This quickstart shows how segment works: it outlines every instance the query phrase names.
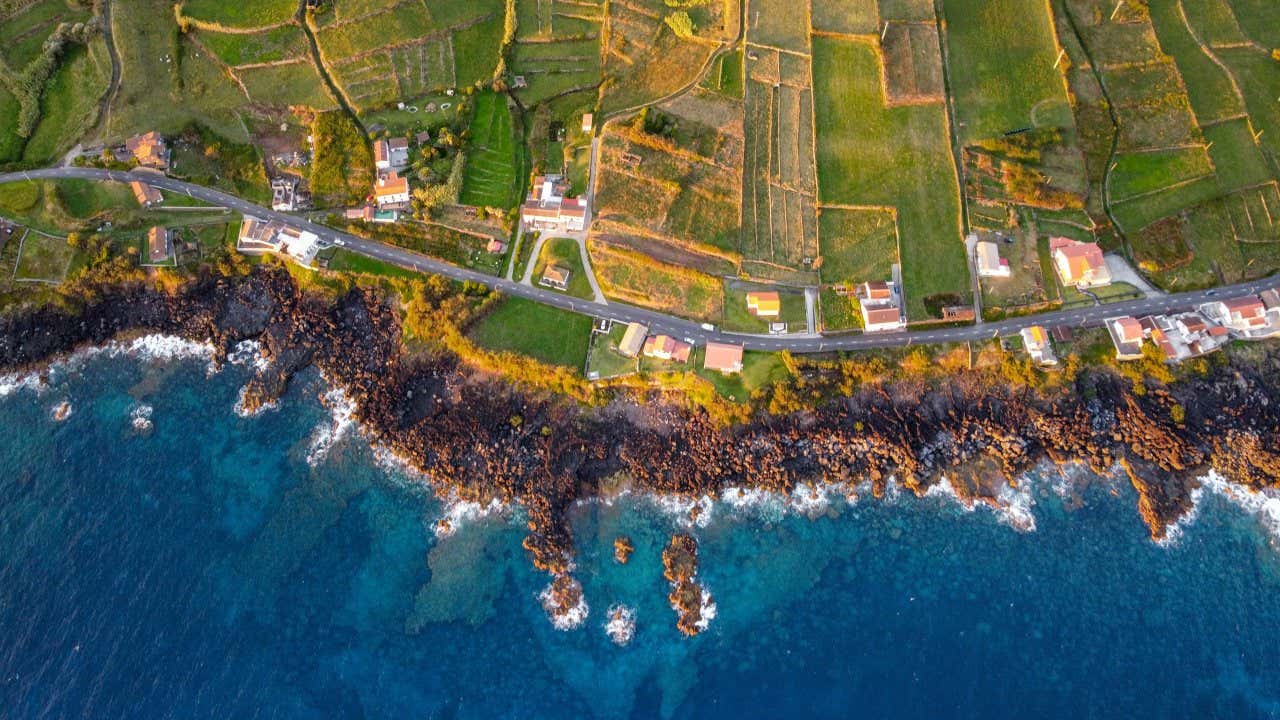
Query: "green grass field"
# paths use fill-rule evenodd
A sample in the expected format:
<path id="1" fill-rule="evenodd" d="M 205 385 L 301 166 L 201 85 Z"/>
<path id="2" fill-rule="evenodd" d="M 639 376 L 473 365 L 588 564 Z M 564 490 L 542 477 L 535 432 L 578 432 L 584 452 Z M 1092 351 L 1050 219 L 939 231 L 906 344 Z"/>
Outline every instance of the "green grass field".
<path id="1" fill-rule="evenodd" d="M 24 148 L 23 159 L 29 162 L 44 164 L 58 160 L 96 122 L 99 106 L 99 99 L 107 89 L 110 76 L 110 62 L 105 45 L 100 41 L 96 41 L 87 48 L 77 46 L 68 51 L 44 90 L 41 99 L 41 120 Z"/>
<path id="2" fill-rule="evenodd" d="M 1272 172 L 1255 141 L 1246 119 L 1242 118 L 1214 125 L 1203 130 L 1206 140 L 1211 143 L 1209 150 L 1221 188 L 1226 192 L 1259 184 L 1273 178 Z"/>
<path id="3" fill-rule="evenodd" d="M 337 104 L 331 96 L 314 65 L 308 61 L 298 63 L 258 67 L 238 70 L 237 73 L 253 101 L 264 105 L 281 107 L 301 106 L 323 111 L 337 108 Z"/>
<path id="4" fill-rule="evenodd" d="M 422 274 L 392 264 L 347 251 L 339 248 L 334 254 L 327 268 L 331 271 L 401 278 L 421 278 Z"/>
<path id="5" fill-rule="evenodd" d="M 910 318 L 926 319 L 924 297 L 938 293 L 968 293 L 969 280 L 960 227 L 959 192 L 943 108 L 938 105 L 886 108 L 880 84 L 879 57 L 873 45 L 816 36 L 813 41 L 819 199 L 823 203 L 897 207 L 903 277 Z"/>
<path id="6" fill-rule="evenodd" d="M 65 238 L 49 236 L 30 230 L 23 239 L 14 278 L 22 280 L 36 280 L 52 282 L 58 282 L 63 279 L 70 264 L 74 251 Z"/>
<path id="7" fill-rule="evenodd" d="M 1206 53 L 1206 49 L 1199 45 L 1179 12 L 1176 0 L 1155 0 L 1149 3 L 1151 21 L 1163 50 L 1172 56 L 1182 76 L 1192 108 L 1199 123 L 1203 124 L 1241 114 L 1244 109 L 1233 88 L 1229 77 Z"/>
<path id="8" fill-rule="evenodd" d="M 879 279 L 886 280 L 890 278 L 892 265 L 898 260 L 898 239 L 893 213 L 877 209 L 857 210 L 821 208 L 818 217 L 822 264 L 820 270 L 822 280 L 829 283 L 842 282 L 854 283 Z"/>
<path id="9" fill-rule="evenodd" d="M 273 25 L 288 21 L 298 11 L 298 3 L 294 0 L 256 0 L 252 2 L 228 2 L 224 0 L 185 0 L 183 7 L 183 14 L 199 21 L 235 28 L 252 28 Z"/>
<path id="10" fill-rule="evenodd" d="M 21 108 L 17 99 L 4 87 L 0 85 L 0 163 L 18 159 L 23 149 L 23 140 L 17 135 L 18 121 Z"/>
<path id="11" fill-rule="evenodd" d="M 41 54 L 44 42 L 61 22 L 73 23 L 87 21 L 91 15 L 88 8 L 79 6 L 63 0 L 37 0 L 24 9 L 0 23 L 0 37 L 5 39 L 0 55 L 9 66 L 16 71 L 20 71 Z"/>
<path id="12" fill-rule="evenodd" d="M 1119 203 L 1133 197 L 1149 193 L 1200 177 L 1212 175 L 1213 171 L 1209 156 L 1201 147 L 1194 147 L 1123 155 L 1117 158 L 1111 174 L 1109 188 L 1112 201 Z"/>
<path id="13" fill-rule="evenodd" d="M 1067 101 L 1063 78 L 1054 65 L 1058 52 L 1047 4 L 1044 0 L 945 0 L 943 4 L 951 86 L 962 143 L 999 136 L 1012 130 L 1049 124 L 1064 116 L 1070 120 L 1070 112 L 1061 112 Z"/>
<path id="14" fill-rule="evenodd" d="M 591 300 L 594 296 L 583 266 L 579 245 L 576 241 L 565 238 L 550 238 L 543 244 L 542 251 L 534 268 L 533 279 L 534 284 L 539 282 L 547 266 L 555 265 L 569 269 L 571 273 L 567 293 L 576 297 Z"/>
<path id="15" fill-rule="evenodd" d="M 471 85 L 491 79 L 496 68 L 501 45 L 503 26 L 503 16 L 501 3 L 497 3 L 498 7 L 491 17 L 479 23 L 453 32 L 453 47 L 454 73 L 458 87 Z"/>
<path id="16" fill-rule="evenodd" d="M 121 140 L 133 134 L 154 130 L 169 133 L 177 132 L 192 122 L 198 122 L 235 141 L 247 143 L 249 136 L 240 116 L 247 99 L 233 80 L 226 76 L 218 62 L 179 36 L 171 5 L 167 0 L 132 0 L 129 12 L 112 12 L 113 37 L 121 58 L 122 74 L 121 85 L 112 108 L 105 139 Z"/>
<path id="17" fill-rule="evenodd" d="M 864 34 L 877 33 L 879 29 L 879 15 L 876 0 L 820 0 L 812 3 L 811 22 L 815 31 L 854 34 Z"/>
<path id="18" fill-rule="evenodd" d="M 505 97 L 494 93 L 483 93 L 476 96 L 474 114 L 471 127 L 473 135 L 468 153 L 460 202 L 467 205 L 507 208 L 517 203 L 520 182 L 519 177 L 523 164 L 523 153 L 514 133 L 510 111 Z"/>
<path id="19" fill-rule="evenodd" d="M 309 54 L 304 31 L 296 25 L 284 25 L 258 33 L 221 33 L 213 31 L 199 31 L 198 39 L 224 63 L 233 66 L 248 64 L 273 62 Z"/>
<path id="20" fill-rule="evenodd" d="M 568 312 L 522 298 L 507 297 L 491 312 L 470 330 L 469 336 L 475 343 L 492 350 L 513 352 L 529 356 L 549 364 L 565 366 L 581 370 L 585 364 L 593 319 L 586 316 Z"/>
<path id="21" fill-rule="evenodd" d="M 587 375 L 589 379 L 605 379 L 630 374 L 637 371 L 637 359 L 624 356 L 618 350 L 618 346 L 626 332 L 627 324 L 615 323 L 608 334 L 593 334 L 591 346 L 587 361 Z"/>

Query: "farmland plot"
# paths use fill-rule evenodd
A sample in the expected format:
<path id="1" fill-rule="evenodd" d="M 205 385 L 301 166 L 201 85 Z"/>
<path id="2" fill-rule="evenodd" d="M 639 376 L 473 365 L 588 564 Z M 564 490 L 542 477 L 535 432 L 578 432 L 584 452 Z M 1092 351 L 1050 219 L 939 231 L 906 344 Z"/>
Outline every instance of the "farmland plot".
<path id="1" fill-rule="evenodd" d="M 663 0 L 611 0 L 607 3 L 602 36 L 605 41 L 602 47 L 604 83 L 600 97 L 601 112 L 632 109 L 672 94 L 695 82 L 716 51 L 738 34 L 737 13 L 725 13 L 726 5 L 711 3 L 687 9 L 695 27 L 694 38 L 679 38 L 663 19 L 672 11 Z"/>
<path id="2" fill-rule="evenodd" d="M 952 157 L 944 109 L 939 105 L 888 106 L 880 84 L 880 57 L 875 37 L 860 42 L 814 37 L 814 70 L 817 129 L 817 162 L 819 195 L 825 215 L 829 206 L 896 208 L 903 277 L 909 318 L 928 319 L 924 298 L 941 293 L 968 294 L 969 281 L 960 229 L 959 189 Z M 848 241 L 857 244 L 872 236 L 849 236 Z"/>

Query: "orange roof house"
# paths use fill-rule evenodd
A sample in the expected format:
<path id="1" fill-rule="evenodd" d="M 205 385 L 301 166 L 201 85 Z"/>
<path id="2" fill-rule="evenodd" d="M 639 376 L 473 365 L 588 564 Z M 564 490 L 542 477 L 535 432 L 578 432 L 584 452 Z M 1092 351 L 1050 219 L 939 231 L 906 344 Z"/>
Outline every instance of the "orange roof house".
<path id="1" fill-rule="evenodd" d="M 764 318 L 777 318 L 780 314 L 780 295 L 774 291 L 754 291 L 747 293 L 746 300 L 748 311 L 757 317 Z"/>
<path id="2" fill-rule="evenodd" d="M 158 190 L 151 186 L 141 182 L 134 181 L 130 183 L 130 187 L 140 207 L 147 208 L 163 202 L 163 196 Z"/>
<path id="3" fill-rule="evenodd" d="M 1100 246 L 1095 243 L 1081 242 L 1062 237 L 1050 238 L 1050 250 L 1058 277 L 1064 286 L 1083 287 L 1095 287 L 1109 284 L 1112 279 Z"/>
<path id="4" fill-rule="evenodd" d="M 862 300 L 891 300 L 893 295 L 891 285 L 885 281 L 869 281 L 861 284 L 858 288 L 856 293 Z"/>
<path id="5" fill-rule="evenodd" d="M 379 207 L 395 205 L 402 205 L 408 203 L 410 198 L 407 178 L 401 176 L 393 171 L 379 176 L 375 185 L 375 198 Z"/>
<path id="6" fill-rule="evenodd" d="M 1144 329 L 1142 323 L 1132 316 L 1124 316 L 1107 320 L 1106 325 L 1115 346 L 1118 359 L 1125 360 L 1142 358 L 1142 344 L 1144 337 Z"/>
<path id="7" fill-rule="evenodd" d="M 164 170 L 168 168 L 169 160 L 168 149 L 163 137 L 156 130 L 129 138 L 125 142 L 125 149 L 141 166 L 155 168 Z"/>
<path id="8" fill-rule="evenodd" d="M 155 226 L 150 229 L 147 234 L 148 254 L 149 261 L 152 263 L 160 263 L 168 260 L 171 253 L 170 233 L 166 228 Z"/>
<path id="9" fill-rule="evenodd" d="M 671 360 L 679 362 L 687 362 L 692 350 L 691 345 L 666 335 L 649 336 L 644 343 L 643 352 L 645 356 L 666 360 Z"/>
<path id="10" fill-rule="evenodd" d="M 704 363 L 704 369 L 719 371 L 724 374 L 738 373 L 742 371 L 743 347 L 738 345 L 733 345 L 715 342 L 707 342 Z"/>

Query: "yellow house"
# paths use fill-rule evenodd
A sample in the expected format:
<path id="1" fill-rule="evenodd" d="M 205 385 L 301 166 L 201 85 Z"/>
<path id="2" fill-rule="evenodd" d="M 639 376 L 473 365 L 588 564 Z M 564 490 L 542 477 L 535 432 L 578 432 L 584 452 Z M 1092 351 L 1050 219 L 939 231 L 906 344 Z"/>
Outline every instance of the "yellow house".
<path id="1" fill-rule="evenodd" d="M 778 292 L 768 291 L 750 292 L 746 295 L 747 309 L 758 318 L 777 318 L 780 314 L 780 298 Z"/>

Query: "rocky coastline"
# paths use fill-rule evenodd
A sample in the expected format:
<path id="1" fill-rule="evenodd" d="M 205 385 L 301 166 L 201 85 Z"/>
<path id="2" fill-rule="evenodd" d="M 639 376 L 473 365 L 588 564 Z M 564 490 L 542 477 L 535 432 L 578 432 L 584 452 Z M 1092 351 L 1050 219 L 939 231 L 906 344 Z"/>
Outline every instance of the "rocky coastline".
<path id="1" fill-rule="evenodd" d="M 525 546 L 533 563 L 552 577 L 549 611 L 569 611 L 580 600 L 581 586 L 572 579 L 574 548 L 567 516 L 574 503 L 617 488 L 619 476 L 634 490 L 700 499 L 736 486 L 789 494 L 801 483 L 869 483 L 872 495 L 882 496 L 892 482 L 921 496 L 946 483 L 962 502 L 998 505 L 1024 472 L 1040 463 L 1081 464 L 1103 473 L 1122 466 L 1139 497 L 1138 509 L 1153 539 L 1160 540 L 1192 509 L 1200 477 L 1211 468 L 1228 481 L 1253 490 L 1280 488 L 1280 410 L 1280 353 L 1268 351 L 1256 362 L 1229 361 L 1201 376 L 1142 388 L 1109 371 L 1081 373 L 1068 391 L 1044 394 L 961 372 L 942 383 L 871 384 L 819 409 L 778 416 L 761 413 L 743 425 L 724 428 L 702 412 L 649 398 L 625 397 L 603 408 L 585 408 L 565 398 L 520 390 L 498 377 L 474 370 L 445 352 L 411 353 L 402 344 L 399 310 L 378 291 L 359 288 L 335 299 L 303 291 L 283 269 L 263 267 L 244 277 L 208 276 L 169 293 L 143 285 L 105 289 L 76 313 L 50 307 L 0 318 L 0 372 L 28 372 L 82 346 L 102 344 L 124 333 L 159 332 L 212 343 L 220 360 L 238 341 L 256 339 L 268 361 L 245 388 L 246 410 L 277 399 L 298 371 L 314 366 L 352 399 L 355 417 L 369 438 L 412 464 L 437 493 L 466 501 L 520 503 L 528 512 Z M 662 556 L 681 630 L 691 635 L 699 631 L 698 609 L 709 596 L 695 581 L 697 545 L 690 536 L 677 535 Z M 619 545 L 619 562 L 631 553 Z"/>

